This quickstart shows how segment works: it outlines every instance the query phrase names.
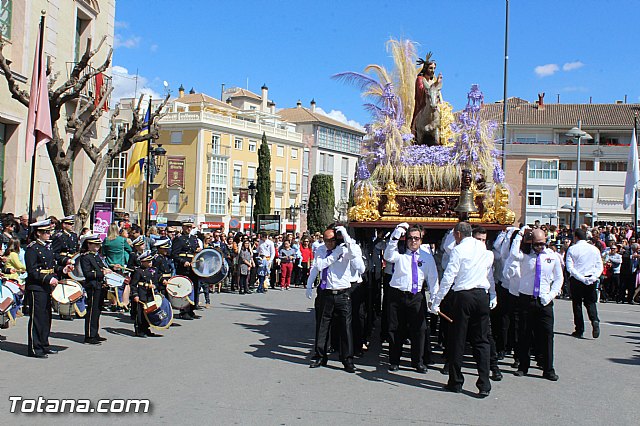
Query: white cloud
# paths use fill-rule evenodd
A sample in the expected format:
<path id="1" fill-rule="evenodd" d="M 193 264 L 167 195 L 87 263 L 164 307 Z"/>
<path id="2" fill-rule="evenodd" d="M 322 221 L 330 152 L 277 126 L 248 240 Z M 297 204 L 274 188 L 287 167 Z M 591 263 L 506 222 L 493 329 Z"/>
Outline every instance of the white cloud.
<path id="1" fill-rule="evenodd" d="M 129 23 L 124 21 L 115 21 L 115 25 L 114 23 L 115 28 L 127 28 L 129 27 Z"/>
<path id="2" fill-rule="evenodd" d="M 332 109 L 329 113 L 325 112 L 322 108 L 316 107 L 316 112 L 331 118 L 335 120 L 348 125 L 355 128 L 365 131 L 364 127 L 358 122 L 354 120 L 349 120 L 343 112 L 339 110 L 334 110 Z"/>
<path id="3" fill-rule="evenodd" d="M 562 71 L 570 71 L 578 69 L 584 66 L 585 64 L 580 61 L 576 61 L 572 62 L 568 62 L 564 64 L 563 65 L 562 69 L 564 70 Z"/>
<path id="4" fill-rule="evenodd" d="M 535 67 L 534 71 L 538 77 L 543 77 L 550 76 L 556 73 L 559 69 L 558 65 L 556 64 L 546 64 L 544 65 L 540 65 Z"/>
<path id="5" fill-rule="evenodd" d="M 137 36 L 133 36 L 126 39 L 122 39 L 122 37 L 118 34 L 116 34 L 114 38 L 114 48 L 124 47 L 125 48 L 135 48 L 139 46 L 141 39 L 141 37 Z"/>
<path id="6" fill-rule="evenodd" d="M 112 98 L 115 102 L 119 102 L 123 98 L 136 98 L 143 94 L 152 96 L 155 99 L 161 98 L 160 94 L 152 89 L 148 85 L 148 79 L 142 76 L 129 74 L 129 72 L 125 67 L 114 65 L 112 68 L 113 81 L 112 79 L 114 89 L 112 93 Z"/>
<path id="7" fill-rule="evenodd" d="M 587 87 L 583 86 L 566 86 L 568 87 L 563 87 L 562 90 L 564 92 L 588 92 L 589 90 Z"/>
<path id="8" fill-rule="evenodd" d="M 159 46 L 156 44 L 152 44 L 150 47 L 150 51 L 152 52 L 156 52 L 157 51 Z"/>

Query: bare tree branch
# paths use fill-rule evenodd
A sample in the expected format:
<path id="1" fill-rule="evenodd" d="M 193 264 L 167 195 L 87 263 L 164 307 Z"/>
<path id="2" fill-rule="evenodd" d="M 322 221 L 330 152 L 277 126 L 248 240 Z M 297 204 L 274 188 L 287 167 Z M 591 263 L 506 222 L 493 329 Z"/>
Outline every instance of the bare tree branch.
<path id="1" fill-rule="evenodd" d="M 29 93 L 24 90 L 20 89 L 17 82 L 13 76 L 9 63 L 5 57 L 4 58 L 3 50 L 5 43 L 1 36 L 0 38 L 0 68 L 2 71 L 8 84 L 9 91 L 11 92 L 13 98 L 17 100 L 21 103 L 28 108 L 29 106 Z"/>

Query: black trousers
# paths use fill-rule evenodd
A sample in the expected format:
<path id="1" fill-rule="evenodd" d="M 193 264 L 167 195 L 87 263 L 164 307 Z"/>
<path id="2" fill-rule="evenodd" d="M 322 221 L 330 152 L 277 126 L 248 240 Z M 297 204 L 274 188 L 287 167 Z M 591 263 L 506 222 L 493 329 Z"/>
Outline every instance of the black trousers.
<path id="1" fill-rule="evenodd" d="M 425 342 L 426 320 L 426 300 L 423 292 L 419 292 L 415 294 L 398 290 L 389 286 L 388 309 L 389 364 L 399 365 L 402 352 L 403 342 L 408 336 L 411 340 L 411 361 L 414 366 L 422 363 Z"/>
<path id="2" fill-rule="evenodd" d="M 509 297 L 509 290 L 496 283 L 495 290 L 496 288 L 497 301 L 498 303 L 495 309 L 492 310 L 490 315 L 491 319 L 491 332 L 495 341 L 496 351 L 501 352 L 507 352 L 508 343 L 508 335 L 510 322 L 509 307 L 510 298 Z"/>
<path id="3" fill-rule="evenodd" d="M 147 333 L 150 329 L 149 323 L 144 315 L 144 307 L 141 303 L 137 303 L 132 301 L 132 314 L 134 321 L 134 331 L 137 333 Z"/>
<path id="4" fill-rule="evenodd" d="M 506 347 L 506 351 L 512 350 L 516 351 L 517 345 L 519 332 L 520 318 L 520 309 L 518 301 L 519 297 L 510 293 L 508 297 L 509 300 L 508 305 L 509 311 L 509 324 Z"/>
<path id="5" fill-rule="evenodd" d="M 536 356 L 540 359 L 544 374 L 554 373 L 553 360 L 554 334 L 553 330 L 554 326 L 554 321 L 553 300 L 548 305 L 543 306 L 538 298 L 533 298 L 532 296 L 521 294 L 518 300 L 520 311 L 520 320 L 518 344 L 516 355 L 520 364 L 518 370 L 528 373 L 530 365 L 530 353 L 531 343 L 533 342 L 536 349 Z"/>
<path id="6" fill-rule="evenodd" d="M 28 355 L 44 355 L 49 348 L 49 340 L 52 318 L 51 294 L 39 291 L 29 291 L 27 295 L 31 309 L 31 313 L 28 324 Z"/>
<path id="7" fill-rule="evenodd" d="M 466 341 L 468 336 L 473 348 L 473 355 L 476 361 L 478 373 L 476 385 L 480 391 L 488 391 L 492 388 L 489 379 L 490 349 L 488 337 L 489 329 L 489 294 L 483 289 L 455 291 L 453 302 L 452 318 L 454 323 L 450 324 L 448 349 L 449 353 L 449 377 L 448 386 L 460 389 L 465 381 L 461 371 Z"/>
<path id="8" fill-rule="evenodd" d="M 391 280 L 392 275 L 390 274 L 383 273 L 382 286 L 383 292 L 382 296 L 381 319 L 381 340 L 383 341 L 388 339 L 388 313 L 389 295 L 389 291 L 390 287 L 389 284 Z"/>
<path id="9" fill-rule="evenodd" d="M 365 334 L 366 312 L 365 307 L 366 287 L 364 283 L 354 283 L 351 284 L 351 289 L 350 293 L 352 309 L 352 327 L 353 349 L 356 354 L 362 352 L 362 346 L 365 341 Z"/>
<path id="10" fill-rule="evenodd" d="M 103 299 L 102 288 L 87 287 L 85 289 L 87 297 L 86 300 L 86 305 L 87 311 L 85 317 L 85 339 L 94 338 L 98 337 L 99 331 L 99 320 L 101 313 L 101 307 Z"/>
<path id="11" fill-rule="evenodd" d="M 439 336 L 438 338 L 441 343 L 443 347 L 443 356 L 446 360 L 448 353 L 447 349 L 449 341 L 449 332 L 450 326 L 449 322 L 440 316 L 439 317 Z M 445 296 L 442 301 L 440 305 L 440 309 L 442 313 L 443 313 L 451 318 L 452 314 L 453 306 L 453 300 L 455 295 L 454 291 L 450 290 Z"/>
<path id="12" fill-rule="evenodd" d="M 340 358 L 342 362 L 353 359 L 353 348 L 351 299 L 347 290 L 338 294 L 333 294 L 331 290 L 322 290 L 318 289 L 315 301 L 316 324 L 315 353 L 314 357 L 326 359 L 327 355 L 329 335 L 332 322 L 336 324 L 340 342 Z"/>
<path id="13" fill-rule="evenodd" d="M 596 305 L 597 297 L 597 291 L 595 285 L 587 285 L 573 277 L 570 278 L 572 304 L 574 317 L 575 331 L 579 333 L 584 333 L 584 322 L 582 308 L 582 304 L 584 304 L 589 318 L 591 322 L 599 321 Z"/>

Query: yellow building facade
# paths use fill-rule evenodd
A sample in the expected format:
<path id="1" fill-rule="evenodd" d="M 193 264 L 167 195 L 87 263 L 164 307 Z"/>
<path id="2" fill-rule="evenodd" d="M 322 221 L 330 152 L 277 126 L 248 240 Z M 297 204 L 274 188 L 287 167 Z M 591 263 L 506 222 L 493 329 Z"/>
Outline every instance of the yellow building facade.
<path id="1" fill-rule="evenodd" d="M 272 214 L 279 214 L 281 230 L 299 231 L 299 213 L 290 214 L 290 207 L 301 205 L 300 190 L 303 150 L 302 134 L 297 132 L 292 124 L 282 122 L 274 111 L 276 105 L 268 101 L 268 89 L 262 88 L 262 97 L 243 89 L 225 92 L 226 102 L 198 93 L 185 94 L 181 87 L 178 97 L 169 103 L 166 114 L 160 121 L 160 139 L 156 142 L 166 150 L 166 155 L 157 161 L 157 175 L 154 182 L 160 186 L 152 193 L 158 205 L 158 216 L 170 222 L 192 217 L 204 229 L 222 228 L 243 230 L 249 228 L 252 200 L 248 190 L 249 183 L 256 180 L 258 164 L 258 151 L 265 133 L 271 154 L 271 204 Z M 142 210 L 143 189 L 137 189 L 133 194 L 138 212 Z"/>

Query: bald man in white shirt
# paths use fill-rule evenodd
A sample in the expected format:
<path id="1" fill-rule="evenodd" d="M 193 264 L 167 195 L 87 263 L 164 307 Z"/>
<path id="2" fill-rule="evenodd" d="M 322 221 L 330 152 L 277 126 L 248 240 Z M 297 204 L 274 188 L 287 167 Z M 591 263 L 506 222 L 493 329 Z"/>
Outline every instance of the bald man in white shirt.
<path id="1" fill-rule="evenodd" d="M 521 276 L 520 280 L 518 304 L 520 311 L 520 321 L 516 355 L 519 364 L 518 369 L 514 374 L 519 377 L 527 375 L 530 365 L 530 354 L 531 342 L 535 338 L 535 347 L 540 358 L 543 370 L 543 378 L 553 381 L 558 381 L 558 376 L 555 372 L 553 364 L 554 342 L 554 321 L 553 300 L 560 292 L 564 279 L 560 260 L 552 250 L 546 248 L 546 236 L 543 230 L 537 229 L 532 231 L 525 225 L 515 238 L 511 253 L 514 259 L 519 263 Z M 529 253 L 525 253 L 522 249 L 522 240 L 531 235 L 531 249 Z"/>
<path id="2" fill-rule="evenodd" d="M 492 285 L 488 279 L 489 271 L 493 263 L 493 253 L 486 249 L 486 245 L 472 237 L 472 228 L 468 222 L 460 222 L 455 226 L 453 234 L 457 243 L 451 252 L 448 264 L 441 281 L 439 290 L 433 301 L 431 312 L 438 313 L 440 303 L 451 287 L 454 291 L 452 316 L 453 322 L 450 327 L 449 336 L 449 380 L 445 390 L 457 393 L 461 393 L 464 380 L 461 370 L 467 336 L 472 344 L 478 371 L 478 379 L 476 383 L 481 398 L 489 396 L 491 385 L 489 377 L 490 367 L 490 349 L 488 337 L 490 305 L 497 303 L 488 296 Z"/>

